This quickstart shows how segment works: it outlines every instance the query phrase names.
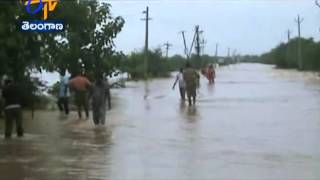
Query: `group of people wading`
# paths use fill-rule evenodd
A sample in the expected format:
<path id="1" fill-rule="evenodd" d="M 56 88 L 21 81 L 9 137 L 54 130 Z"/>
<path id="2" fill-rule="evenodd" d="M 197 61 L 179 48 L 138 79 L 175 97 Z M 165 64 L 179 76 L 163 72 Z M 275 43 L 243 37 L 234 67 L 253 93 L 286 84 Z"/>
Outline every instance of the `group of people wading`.
<path id="1" fill-rule="evenodd" d="M 111 102 L 110 87 L 108 82 L 106 78 L 101 75 L 96 75 L 94 83 L 90 82 L 89 79 L 80 73 L 76 73 L 74 77 L 69 78 L 66 76 L 64 71 L 62 70 L 59 84 L 58 105 L 59 109 L 67 114 L 69 113 L 69 109 L 68 104 L 70 95 L 69 91 L 74 92 L 74 98 L 78 113 L 78 116 L 81 120 L 82 116 L 82 109 L 84 109 L 86 118 L 87 120 L 89 117 L 89 100 L 91 99 L 92 106 L 93 120 L 96 125 L 105 123 L 105 115 L 107 104 L 108 102 L 108 108 L 111 109 Z"/>
<path id="2" fill-rule="evenodd" d="M 179 86 L 179 90 L 182 102 L 183 101 L 185 100 L 185 94 L 187 94 L 188 102 L 189 106 L 195 105 L 196 101 L 197 92 L 197 88 L 199 88 L 200 84 L 200 76 L 197 71 L 193 68 L 191 66 L 189 62 L 187 62 L 186 65 L 185 69 L 181 68 L 179 72 L 176 76 L 175 82 L 174 83 L 172 88 L 173 90 L 178 82 Z M 209 81 L 210 85 L 215 83 L 215 71 L 214 67 L 211 63 L 209 66 L 201 71 L 204 76 L 206 76 Z"/>
<path id="3" fill-rule="evenodd" d="M 75 73 L 69 78 L 66 74 L 66 70 L 62 70 L 60 73 L 58 99 L 57 103 L 60 111 L 63 112 L 67 115 L 69 114 L 69 102 L 71 94 L 74 94 L 75 106 L 76 104 L 79 119 L 82 119 L 82 110 L 83 108 L 87 120 L 89 117 L 89 100 L 91 99 L 92 114 L 94 125 L 105 124 L 105 119 L 107 104 L 109 109 L 111 109 L 111 105 L 110 86 L 106 78 L 102 74 L 94 76 L 95 81 L 91 82 L 88 78 L 81 73 Z M 9 78 L 6 78 L 2 92 L 2 96 L 5 101 L 4 107 L 5 117 L 5 138 L 10 138 L 12 134 L 13 124 L 16 123 L 16 130 L 18 137 L 22 137 L 24 133 L 23 127 L 22 106 L 21 108 L 22 100 L 21 94 L 23 90 L 18 83 Z M 190 106 L 195 105 L 197 93 L 197 89 L 201 85 L 199 84 L 200 76 L 199 74 L 187 61 L 185 69 L 181 68 L 172 87 L 174 89 L 177 83 L 179 84 L 180 95 L 182 100 L 185 101 L 185 93 L 187 96 L 188 102 Z M 210 65 L 201 71 L 208 79 L 211 84 L 215 82 L 215 71 L 213 65 Z"/>
<path id="4" fill-rule="evenodd" d="M 66 74 L 64 69 L 60 73 L 59 90 L 58 95 L 58 99 L 57 103 L 60 111 L 68 115 L 69 113 L 69 101 L 71 93 L 73 93 L 76 106 L 77 106 L 78 115 L 81 120 L 82 116 L 82 109 L 84 109 L 87 120 L 89 117 L 89 101 L 91 98 L 92 106 L 93 120 L 95 125 L 104 124 L 105 122 L 105 115 L 107 104 L 108 102 L 108 108 L 111 109 L 111 104 L 110 87 L 108 82 L 106 78 L 101 75 L 97 75 L 93 83 L 89 81 L 89 79 L 80 73 L 75 73 L 70 79 Z M 21 138 L 24 134 L 23 123 L 22 109 L 23 99 L 22 95 L 24 90 L 20 85 L 11 78 L 7 78 L 4 82 L 4 86 L 2 89 L 2 98 L 4 99 L 5 127 L 5 138 L 11 138 L 12 135 L 13 125 L 16 124 L 16 128 L 17 136 Z"/>

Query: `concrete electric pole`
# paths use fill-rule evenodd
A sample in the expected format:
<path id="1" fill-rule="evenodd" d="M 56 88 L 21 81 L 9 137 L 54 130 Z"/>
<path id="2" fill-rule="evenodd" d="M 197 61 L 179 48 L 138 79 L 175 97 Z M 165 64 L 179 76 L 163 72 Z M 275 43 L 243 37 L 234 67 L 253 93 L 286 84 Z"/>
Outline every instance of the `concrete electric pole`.
<path id="1" fill-rule="evenodd" d="M 219 45 L 220 44 L 216 43 L 215 50 L 215 55 L 214 59 L 215 63 L 218 63 L 218 51 Z"/>
<path id="2" fill-rule="evenodd" d="M 288 44 L 291 38 L 291 31 L 289 29 L 286 31 L 287 34 Z"/>
<path id="3" fill-rule="evenodd" d="M 151 20 L 151 18 L 149 18 L 149 7 L 147 6 L 145 11 L 141 12 L 147 16 L 141 20 L 144 20 L 145 22 L 145 42 L 144 55 L 145 57 L 144 61 L 145 77 L 147 80 L 148 72 L 148 41 L 149 31 L 148 33 L 149 29 L 149 20 Z"/>
<path id="4" fill-rule="evenodd" d="M 145 40 L 144 57 L 144 67 L 145 75 L 144 73 L 145 79 L 145 92 L 144 99 L 147 99 L 149 95 L 148 78 L 148 44 L 149 28 L 149 20 L 151 20 L 151 18 L 149 18 L 149 10 L 148 6 L 147 6 L 145 11 L 141 12 L 146 15 L 145 18 L 141 19 L 145 21 Z"/>
<path id="5" fill-rule="evenodd" d="M 215 57 L 217 60 L 218 56 L 218 49 L 219 45 L 220 44 L 216 43 L 215 52 Z"/>
<path id="6" fill-rule="evenodd" d="M 166 49 L 166 58 L 168 58 L 168 54 L 169 50 L 172 45 L 173 44 L 171 44 L 168 42 L 164 44 L 164 45 Z"/>
<path id="7" fill-rule="evenodd" d="M 185 31 L 184 30 L 180 32 L 182 35 L 184 46 L 184 52 L 186 56 L 187 59 L 189 59 L 189 57 L 187 45 L 185 35 Z"/>
<path id="8" fill-rule="evenodd" d="M 197 32 L 195 32 L 193 38 L 189 51 L 188 55 L 189 53 L 189 58 L 192 54 L 192 52 L 193 46 L 195 42 L 197 34 Z"/>
<path id="9" fill-rule="evenodd" d="M 205 48 L 207 41 L 204 39 L 202 39 L 200 43 L 201 43 L 201 52 L 203 56 L 205 53 Z"/>
<path id="10" fill-rule="evenodd" d="M 234 49 L 232 56 L 234 63 L 237 63 L 237 59 L 236 55 L 237 53 L 237 49 Z"/>
<path id="11" fill-rule="evenodd" d="M 196 44 L 195 48 L 196 52 L 197 60 L 200 60 L 200 49 L 201 51 L 200 42 L 200 35 L 199 26 L 197 26 L 195 27 L 196 39 Z"/>

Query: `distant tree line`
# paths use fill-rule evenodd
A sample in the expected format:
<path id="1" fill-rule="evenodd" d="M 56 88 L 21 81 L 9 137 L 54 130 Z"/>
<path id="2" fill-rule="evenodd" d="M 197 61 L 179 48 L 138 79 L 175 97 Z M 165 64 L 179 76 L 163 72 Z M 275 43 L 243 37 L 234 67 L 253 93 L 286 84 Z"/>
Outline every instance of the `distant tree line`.
<path id="1" fill-rule="evenodd" d="M 256 55 L 242 55 L 244 56 L 240 56 L 239 59 L 240 62 L 249 63 L 259 63 L 260 61 L 260 56 Z"/>
<path id="2" fill-rule="evenodd" d="M 277 67 L 282 68 L 298 68 L 298 43 L 299 39 L 295 38 L 286 43 L 282 43 L 277 46 L 270 51 L 261 55 L 258 59 L 258 61 L 263 63 L 270 64 L 275 64 Z M 305 70 L 310 70 L 319 71 L 320 69 L 320 42 L 316 42 L 311 38 L 307 39 L 303 38 L 301 39 L 302 53 L 302 59 L 303 65 L 302 69 Z"/>
<path id="3" fill-rule="evenodd" d="M 163 56 L 163 52 L 159 49 L 157 49 L 148 51 L 147 71 L 145 68 L 145 55 L 143 51 L 132 52 L 131 54 L 122 57 L 120 65 L 120 70 L 129 74 L 130 78 L 135 79 L 141 79 L 145 77 L 145 73 L 147 72 L 148 77 L 166 77 L 170 76 L 170 72 L 174 71 L 178 71 L 180 68 L 184 68 L 187 61 L 190 61 L 191 65 L 195 68 L 200 69 L 208 66 L 209 64 L 218 63 L 221 65 L 225 65 L 230 64 L 235 62 L 234 58 L 220 57 L 216 57 L 208 55 L 202 55 L 199 57 L 194 54 L 192 54 L 189 60 L 185 57 L 177 54 L 173 56 L 166 58 L 168 57 Z"/>

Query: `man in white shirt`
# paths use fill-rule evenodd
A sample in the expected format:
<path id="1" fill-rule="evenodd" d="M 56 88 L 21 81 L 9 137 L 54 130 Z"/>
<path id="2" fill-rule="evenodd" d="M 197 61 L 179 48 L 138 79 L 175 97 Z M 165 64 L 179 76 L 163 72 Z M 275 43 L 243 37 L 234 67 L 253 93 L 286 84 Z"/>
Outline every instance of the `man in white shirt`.
<path id="1" fill-rule="evenodd" d="M 185 100 L 185 82 L 183 78 L 183 68 L 180 68 L 180 70 L 178 74 L 177 73 L 175 81 L 172 88 L 173 90 L 178 82 L 179 83 L 179 87 L 180 95 L 182 100 Z"/>
<path id="2" fill-rule="evenodd" d="M 65 70 L 62 70 L 60 74 L 59 90 L 58 99 L 58 106 L 60 110 L 61 111 L 65 110 L 65 114 L 69 114 L 69 108 L 68 106 L 69 102 L 69 98 L 70 94 L 68 85 L 69 81 L 69 77 L 65 75 Z"/>

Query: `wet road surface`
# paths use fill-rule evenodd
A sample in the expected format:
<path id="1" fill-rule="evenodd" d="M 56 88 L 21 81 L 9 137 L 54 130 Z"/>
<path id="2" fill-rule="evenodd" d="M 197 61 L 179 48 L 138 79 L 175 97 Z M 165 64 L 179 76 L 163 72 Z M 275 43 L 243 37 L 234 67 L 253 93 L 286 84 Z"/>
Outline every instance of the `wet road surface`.
<path id="1" fill-rule="evenodd" d="M 3 140 L 3 120 L 0 124 L 0 179 L 116 179 L 291 179 L 320 179 L 320 80 L 314 73 L 303 73 L 291 70 L 277 70 L 269 66 L 257 64 L 240 64 L 219 68 L 217 72 L 217 81 L 215 86 L 208 85 L 206 79 L 202 77 L 199 92 L 199 97 L 196 107 L 188 107 L 187 103 L 182 103 L 179 99 L 178 90 L 171 91 L 173 79 L 159 79 L 150 81 L 148 85 L 149 93 L 145 99 L 145 84 L 141 82 L 129 82 L 127 88 L 112 90 L 113 100 L 113 109 L 107 113 L 107 124 L 103 127 L 94 127 L 92 120 L 78 120 L 75 111 L 68 117 L 53 111 L 37 112 L 34 120 L 30 120 L 30 112 L 25 112 L 25 137 L 21 139 L 15 137 L 10 140 Z"/>

